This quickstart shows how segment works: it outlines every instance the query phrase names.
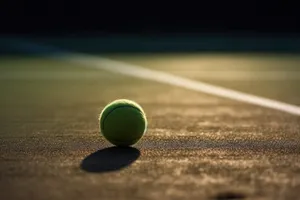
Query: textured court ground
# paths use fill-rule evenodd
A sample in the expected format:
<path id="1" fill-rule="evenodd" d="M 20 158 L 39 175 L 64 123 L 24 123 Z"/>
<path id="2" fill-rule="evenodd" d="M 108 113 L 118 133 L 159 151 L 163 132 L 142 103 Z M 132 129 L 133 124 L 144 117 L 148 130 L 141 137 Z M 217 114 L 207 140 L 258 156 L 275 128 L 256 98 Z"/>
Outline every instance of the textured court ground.
<path id="1" fill-rule="evenodd" d="M 33 56 L 6 55 L 0 57 L 0 126 L 0 199 L 51 199 L 55 200 L 82 199 L 214 199 L 300 199 L 300 117 L 282 112 L 184 89 L 100 70 L 92 69 L 62 61 Z M 300 56 L 285 54 L 246 54 L 215 53 L 155 54 L 109 54 L 105 57 L 166 72 L 260 96 L 282 101 L 295 105 L 300 105 Z M 127 98 L 138 102 L 146 111 L 149 124 L 147 133 L 139 143 L 131 148 L 114 148 L 99 134 L 98 115 L 106 104 L 117 98 Z"/>

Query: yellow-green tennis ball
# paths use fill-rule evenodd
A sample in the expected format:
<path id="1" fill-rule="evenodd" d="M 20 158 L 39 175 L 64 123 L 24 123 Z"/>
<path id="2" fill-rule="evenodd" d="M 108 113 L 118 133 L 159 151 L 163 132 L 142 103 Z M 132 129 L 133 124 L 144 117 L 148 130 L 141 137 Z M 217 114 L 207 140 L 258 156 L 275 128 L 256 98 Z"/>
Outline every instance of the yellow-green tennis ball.
<path id="1" fill-rule="evenodd" d="M 119 99 L 112 102 L 105 106 L 101 113 L 99 118 L 100 124 L 100 128 L 101 132 L 106 139 L 111 143 L 117 146 L 130 146 L 138 142 L 142 137 L 146 131 L 147 127 L 147 121 L 145 113 L 140 105 L 133 101 L 126 99 Z"/>

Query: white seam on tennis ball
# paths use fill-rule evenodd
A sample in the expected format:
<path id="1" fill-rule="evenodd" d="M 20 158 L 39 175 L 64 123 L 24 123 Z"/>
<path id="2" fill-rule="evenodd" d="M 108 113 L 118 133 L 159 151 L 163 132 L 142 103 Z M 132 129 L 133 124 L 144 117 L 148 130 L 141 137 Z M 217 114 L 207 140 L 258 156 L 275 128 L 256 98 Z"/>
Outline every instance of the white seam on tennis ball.
<path id="1" fill-rule="evenodd" d="M 110 114 L 114 111 L 120 108 L 132 108 L 140 112 L 144 115 L 142 111 L 138 108 L 130 105 L 122 105 L 124 106 L 119 106 L 114 108 L 110 111 L 109 112 L 105 117 L 104 115 L 103 124 L 103 129 L 104 127 L 104 123 L 106 119 L 109 115 Z M 100 121 L 100 126 L 101 124 L 101 119 L 99 119 Z"/>
<path id="2" fill-rule="evenodd" d="M 85 54 L 67 51 L 51 46 L 41 45 L 21 40 L 16 40 L 14 45 L 18 45 L 21 50 L 33 53 L 37 53 L 44 56 L 74 63 L 85 67 L 105 70 L 120 74 L 127 75 L 147 80 L 150 80 L 184 88 L 213 95 L 238 101 L 260 106 L 263 107 L 281 111 L 291 114 L 300 116 L 300 107 L 298 106 L 258 96 L 241 92 L 210 84 L 185 78 L 160 71 L 148 69 L 143 67 L 109 59 Z"/>

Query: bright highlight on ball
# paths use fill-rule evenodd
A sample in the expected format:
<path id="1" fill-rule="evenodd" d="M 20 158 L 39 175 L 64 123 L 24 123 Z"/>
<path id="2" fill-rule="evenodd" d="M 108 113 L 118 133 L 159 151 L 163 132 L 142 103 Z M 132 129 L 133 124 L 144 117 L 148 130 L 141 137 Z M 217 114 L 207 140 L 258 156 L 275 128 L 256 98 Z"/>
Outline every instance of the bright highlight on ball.
<path id="1" fill-rule="evenodd" d="M 112 102 L 105 106 L 101 113 L 99 118 L 100 124 L 100 128 L 101 132 L 106 139 L 111 143 L 117 146 L 129 146 L 133 145 L 139 141 L 142 137 L 146 131 L 147 127 L 147 121 L 146 116 L 141 106 L 135 102 L 127 99 L 119 99 Z"/>

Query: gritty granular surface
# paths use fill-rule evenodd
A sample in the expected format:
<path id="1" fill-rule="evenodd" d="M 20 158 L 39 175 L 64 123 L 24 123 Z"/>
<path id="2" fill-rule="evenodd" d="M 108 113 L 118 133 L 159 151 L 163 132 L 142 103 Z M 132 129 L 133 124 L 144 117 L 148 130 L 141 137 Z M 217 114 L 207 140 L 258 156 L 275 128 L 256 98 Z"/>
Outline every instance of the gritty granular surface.
<path id="1" fill-rule="evenodd" d="M 87 199 L 91 200 L 106 199 L 209 199 L 213 200 L 238 199 L 300 199 L 300 118 L 289 114 L 187 90 L 101 71 L 73 67 L 61 62 L 37 58 L 2 58 L 3 66 L 11 66 L 0 68 L 7 76 L 1 78 L 0 90 L 2 91 L 0 102 L 0 199 L 41 199 L 50 200 Z M 136 101 L 144 108 L 149 124 L 147 133 L 135 146 L 128 148 L 113 147 L 99 133 L 99 114 L 106 104 L 118 98 L 126 98 Z M 289 103 L 300 104 L 299 83 L 297 88 L 284 97 Z M 95 75 L 89 78 L 77 76 L 79 74 L 89 73 Z M 279 92 L 288 93 L 282 90 L 278 82 L 274 82 Z M 19 73 L 23 70 L 36 72 L 34 73 Z M 237 83 L 236 87 L 242 90 L 242 85 Z M 69 75 L 64 78 L 64 73 Z"/>

